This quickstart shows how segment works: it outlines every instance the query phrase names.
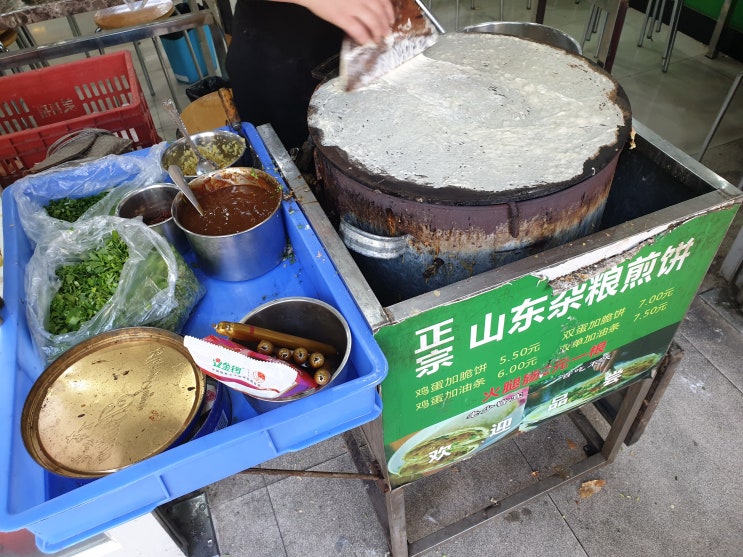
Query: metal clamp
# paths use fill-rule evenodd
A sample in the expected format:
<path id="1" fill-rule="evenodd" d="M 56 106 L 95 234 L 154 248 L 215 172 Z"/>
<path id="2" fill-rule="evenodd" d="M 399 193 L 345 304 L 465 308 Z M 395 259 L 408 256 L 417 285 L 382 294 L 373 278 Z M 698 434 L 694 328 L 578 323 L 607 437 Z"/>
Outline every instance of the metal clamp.
<path id="1" fill-rule="evenodd" d="M 410 235 L 406 235 L 395 237 L 386 237 L 370 233 L 360 229 L 349 223 L 347 217 L 343 217 L 340 222 L 339 231 L 339 235 L 348 249 L 354 252 L 367 257 L 378 259 L 394 259 L 401 256 L 404 252 L 410 241 Z"/>

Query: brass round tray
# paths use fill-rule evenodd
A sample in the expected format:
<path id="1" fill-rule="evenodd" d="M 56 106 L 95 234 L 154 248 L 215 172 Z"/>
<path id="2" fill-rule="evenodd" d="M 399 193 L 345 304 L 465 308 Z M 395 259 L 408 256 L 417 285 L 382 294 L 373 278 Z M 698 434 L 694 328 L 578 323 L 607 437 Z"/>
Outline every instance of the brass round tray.
<path id="1" fill-rule="evenodd" d="M 135 327 L 106 332 L 81 343 L 65 352 L 47 368 L 35 382 L 25 401 L 21 419 L 22 436 L 27 450 L 40 465 L 59 475 L 80 478 L 96 478 L 118 470 L 166 450 L 186 436 L 200 409 L 206 386 L 204 375 L 193 361 L 180 336 L 165 330 L 146 327 Z"/>

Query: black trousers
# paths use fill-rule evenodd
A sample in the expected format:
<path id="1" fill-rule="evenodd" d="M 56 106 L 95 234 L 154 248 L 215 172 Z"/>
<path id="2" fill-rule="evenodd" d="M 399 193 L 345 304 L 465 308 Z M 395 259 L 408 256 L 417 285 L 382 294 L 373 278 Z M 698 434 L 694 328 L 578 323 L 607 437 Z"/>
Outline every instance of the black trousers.
<path id="1" fill-rule="evenodd" d="M 312 75 L 312 70 L 326 60 L 339 52 L 343 34 L 340 29 L 313 15 L 308 9 L 292 4 L 261 0 L 238 0 L 232 24 L 232 39 L 227 55 L 226 66 L 237 110 L 242 120 L 257 125 L 270 123 L 287 149 L 301 146 L 308 136 L 307 121 L 307 109 L 313 92 L 319 82 Z"/>

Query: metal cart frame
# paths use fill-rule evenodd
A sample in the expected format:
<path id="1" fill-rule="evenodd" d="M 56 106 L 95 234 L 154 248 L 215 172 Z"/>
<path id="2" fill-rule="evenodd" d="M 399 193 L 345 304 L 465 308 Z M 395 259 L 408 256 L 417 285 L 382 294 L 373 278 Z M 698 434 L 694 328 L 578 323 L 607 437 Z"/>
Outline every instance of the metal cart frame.
<path id="1" fill-rule="evenodd" d="M 638 439 L 658 402 L 681 357 L 681 350 L 673 343 L 651 378 L 634 383 L 610 397 L 593 402 L 610 424 L 609 433 L 602 437 L 594 425 L 580 409 L 570 412 L 570 417 L 586 440 L 586 458 L 500 500 L 492 499 L 492 504 L 413 542 L 408 539 L 405 509 L 404 486 L 392 488 L 386 466 L 381 417 L 361 427 L 372 457 L 364 457 L 353 437 L 346 434 L 345 440 L 360 472 L 382 473 L 384 481 L 365 480 L 382 488 L 368 490 L 382 525 L 386 528 L 392 553 L 395 557 L 417 555 L 528 502 L 539 496 L 613 462 L 624 443 L 630 444 Z M 639 230 L 649 232 L 696 216 L 740 205 L 743 194 L 729 183 L 635 121 L 635 140 L 637 151 L 663 174 L 665 183 L 677 183 L 690 192 L 685 199 L 670 205 L 662 200 L 649 201 L 652 213 L 631 216 L 628 221 L 583 239 L 545 252 L 541 265 L 546 267 L 575 259 L 606 257 L 606 253 L 621 254 L 628 239 L 636 236 Z M 425 311 L 434 304 L 442 304 L 486 291 L 512 279 L 534 271 L 534 262 L 521 260 L 500 268 L 498 276 L 489 271 L 468 280 L 465 287 L 458 283 L 437 292 L 436 298 L 425 294 L 389 307 L 382 307 L 311 190 L 269 126 L 262 126 L 259 132 L 276 164 L 352 293 L 373 331 Z M 486 458 L 488 450 L 472 459 Z"/>

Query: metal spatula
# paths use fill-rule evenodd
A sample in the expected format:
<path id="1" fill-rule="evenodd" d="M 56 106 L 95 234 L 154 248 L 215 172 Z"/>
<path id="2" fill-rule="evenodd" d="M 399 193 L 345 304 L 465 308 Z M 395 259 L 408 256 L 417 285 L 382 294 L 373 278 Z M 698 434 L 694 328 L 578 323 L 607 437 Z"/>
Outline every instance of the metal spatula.
<path id="1" fill-rule="evenodd" d="M 416 0 L 392 0 L 395 13 L 395 19 L 391 33 L 380 43 L 369 43 L 360 45 L 348 37 L 343 40 L 340 57 L 340 77 L 345 80 L 345 88 L 350 91 L 366 85 L 417 55 L 436 42 L 438 35 L 444 31 L 429 11 Z"/>

